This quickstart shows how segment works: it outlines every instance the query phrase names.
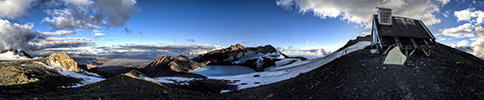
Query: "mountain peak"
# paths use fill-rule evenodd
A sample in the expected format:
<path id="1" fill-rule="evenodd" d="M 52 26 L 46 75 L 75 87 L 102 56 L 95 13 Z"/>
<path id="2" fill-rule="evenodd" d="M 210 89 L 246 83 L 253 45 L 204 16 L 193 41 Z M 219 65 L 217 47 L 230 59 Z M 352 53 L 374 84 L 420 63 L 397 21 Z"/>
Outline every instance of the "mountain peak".
<path id="1" fill-rule="evenodd" d="M 245 47 L 240 44 L 235 44 L 237 45 L 232 45 L 228 48 L 231 50 L 237 50 L 243 49 L 247 48 Z"/>
<path id="2" fill-rule="evenodd" d="M 152 67 L 162 64 L 163 65 L 167 65 L 167 64 L 175 59 L 175 57 L 167 55 L 164 56 L 159 58 L 154 61 L 147 66 L 148 68 L 148 66 Z"/>
<path id="3" fill-rule="evenodd" d="M 77 62 L 76 62 L 68 56 L 66 52 L 62 51 L 62 52 L 52 54 L 48 57 L 46 57 L 46 64 L 50 65 L 51 66 L 55 66 L 63 68 L 63 69 L 72 71 L 76 72 L 80 71 L 79 66 L 78 68 Z"/>

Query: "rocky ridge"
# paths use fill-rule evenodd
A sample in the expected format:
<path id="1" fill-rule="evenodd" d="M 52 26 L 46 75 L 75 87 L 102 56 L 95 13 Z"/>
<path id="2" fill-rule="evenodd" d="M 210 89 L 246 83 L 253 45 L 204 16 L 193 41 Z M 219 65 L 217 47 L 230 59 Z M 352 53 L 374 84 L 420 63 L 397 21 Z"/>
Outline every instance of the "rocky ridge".
<path id="1" fill-rule="evenodd" d="M 167 65 L 170 66 L 170 69 L 176 72 L 183 72 L 185 73 L 189 71 L 197 69 L 203 66 L 206 66 L 209 62 L 210 64 L 210 61 L 198 62 L 196 62 L 190 59 L 186 56 L 181 55 L 177 57 Z"/>
<path id="2" fill-rule="evenodd" d="M 181 76 L 200 77 L 204 77 L 202 76 L 197 74 L 185 73 L 191 70 L 197 69 L 207 64 L 207 62 L 203 63 L 196 62 L 192 60 L 191 60 L 187 57 L 181 55 L 175 58 L 176 57 L 166 55 L 157 59 L 145 67 L 137 70 L 143 73 L 147 76 L 152 77 L 171 76 Z"/>
<path id="3" fill-rule="evenodd" d="M 169 76 L 173 76 L 170 74 L 175 74 L 180 75 L 189 71 L 194 70 L 207 65 L 236 65 L 247 66 L 257 71 L 264 71 L 264 69 L 272 66 L 276 66 L 276 62 L 286 58 L 291 58 L 292 61 L 287 61 L 280 65 L 285 65 L 296 62 L 296 61 L 307 60 L 306 58 L 302 57 L 290 57 L 279 52 L 274 47 L 270 45 L 255 47 L 245 47 L 240 44 L 236 44 L 224 49 L 217 50 L 203 54 L 191 59 L 185 56 L 181 55 L 177 57 L 168 56 L 164 56 L 157 59 L 145 67 L 138 70 L 151 77 Z"/>
<path id="4" fill-rule="evenodd" d="M 306 58 L 302 57 L 290 57 L 281 53 L 274 48 L 273 46 L 269 45 L 254 47 L 245 47 L 240 44 L 235 44 L 237 45 L 232 45 L 228 48 L 217 50 L 204 54 L 198 56 L 192 59 L 193 60 L 199 62 L 204 62 L 209 61 L 211 62 L 207 65 L 238 65 L 247 66 L 255 70 L 256 71 L 264 71 L 264 69 L 271 66 L 275 66 L 276 61 L 280 61 L 281 59 L 288 58 L 295 58 L 303 60 L 307 60 Z"/>
<path id="5" fill-rule="evenodd" d="M 63 51 L 58 53 L 52 54 L 50 56 L 46 57 L 44 61 L 42 62 L 50 66 L 57 67 L 59 67 L 66 70 L 74 72 L 78 72 L 80 71 L 80 67 L 79 69 L 77 62 L 70 58 L 66 53 L 66 52 Z"/>

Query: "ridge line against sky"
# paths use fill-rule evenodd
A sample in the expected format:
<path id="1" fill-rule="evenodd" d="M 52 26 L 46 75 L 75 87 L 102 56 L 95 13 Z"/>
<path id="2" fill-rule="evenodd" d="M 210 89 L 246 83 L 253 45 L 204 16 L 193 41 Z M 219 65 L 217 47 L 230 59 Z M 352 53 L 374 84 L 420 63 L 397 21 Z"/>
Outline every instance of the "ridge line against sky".
<path id="1" fill-rule="evenodd" d="M 399 16 L 420 19 L 428 26 L 439 42 L 456 47 L 470 47 L 469 52 L 483 58 L 484 52 L 484 31 L 482 24 L 484 17 L 484 1 L 474 0 L 274 0 L 143 0 L 13 0 L 1 0 L 0 5 L 0 48 L 5 49 L 44 50 L 73 49 L 77 48 L 86 49 L 132 44 L 139 46 L 208 44 L 206 48 L 226 47 L 233 44 L 240 43 L 246 46 L 255 46 L 271 44 L 281 50 L 307 50 L 316 49 L 326 51 L 333 51 L 344 45 L 349 39 L 368 34 L 372 15 L 377 13 L 376 7 L 383 7 L 392 8 L 394 16 Z"/>

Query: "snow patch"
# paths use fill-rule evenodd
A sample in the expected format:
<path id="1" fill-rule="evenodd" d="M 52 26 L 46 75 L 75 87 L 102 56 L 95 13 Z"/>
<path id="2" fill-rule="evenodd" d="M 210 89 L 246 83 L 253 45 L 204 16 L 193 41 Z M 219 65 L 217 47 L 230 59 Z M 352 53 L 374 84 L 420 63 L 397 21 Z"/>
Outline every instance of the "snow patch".
<path id="1" fill-rule="evenodd" d="M 196 78 L 192 78 L 178 77 L 157 77 L 155 78 L 149 78 L 150 81 L 155 81 L 161 83 L 177 84 L 178 85 L 189 85 L 189 83 L 187 82 L 189 82 L 195 79 Z"/>
<path id="2" fill-rule="evenodd" d="M 292 62 L 295 63 L 295 62 L 299 62 L 302 61 L 300 59 L 290 58 L 285 58 L 287 59 L 283 59 L 279 61 L 276 61 L 275 63 L 276 67 L 277 67 L 288 64 Z M 296 61 L 294 62 L 292 61 Z"/>
<path id="3" fill-rule="evenodd" d="M 14 53 L 10 51 L 4 53 L 0 53 L 0 60 L 29 60 L 29 58 L 24 57 L 20 55 Z"/>
<path id="4" fill-rule="evenodd" d="M 220 93 L 232 92 L 231 91 L 231 90 L 221 90 Z"/>
<path id="5" fill-rule="evenodd" d="M 67 70 L 64 69 L 57 65 L 53 66 L 49 66 L 41 62 L 33 62 L 33 63 L 42 65 L 44 68 L 56 70 L 56 71 L 65 76 L 68 76 L 80 79 L 82 79 L 81 83 L 77 84 L 71 87 L 80 87 L 89 84 L 94 83 L 105 80 L 105 79 L 98 75 L 97 74 L 82 70 L 82 68 L 80 72 L 78 72 L 78 73 Z"/>
<path id="6" fill-rule="evenodd" d="M 80 87 L 85 85 L 94 83 L 105 80 L 106 79 L 98 77 L 92 76 L 91 76 L 81 73 L 71 73 L 66 76 L 68 76 L 76 78 L 82 79 L 81 83 L 74 86 L 71 87 Z M 83 72 L 92 74 L 94 74 L 86 71 L 81 71 Z"/>

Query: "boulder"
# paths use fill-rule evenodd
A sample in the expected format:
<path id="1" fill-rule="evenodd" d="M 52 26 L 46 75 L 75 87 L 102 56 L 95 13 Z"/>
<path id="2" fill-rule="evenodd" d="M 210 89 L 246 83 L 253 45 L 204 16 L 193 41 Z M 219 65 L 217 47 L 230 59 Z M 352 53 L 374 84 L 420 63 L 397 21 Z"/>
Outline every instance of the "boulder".
<path id="1" fill-rule="evenodd" d="M 44 61 L 42 62 L 48 65 L 53 67 L 57 67 L 70 71 L 75 72 L 79 72 L 80 70 L 76 62 L 72 59 L 63 51 L 58 53 L 52 54 L 50 56 L 46 57 Z"/>

